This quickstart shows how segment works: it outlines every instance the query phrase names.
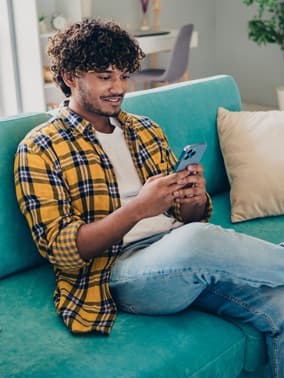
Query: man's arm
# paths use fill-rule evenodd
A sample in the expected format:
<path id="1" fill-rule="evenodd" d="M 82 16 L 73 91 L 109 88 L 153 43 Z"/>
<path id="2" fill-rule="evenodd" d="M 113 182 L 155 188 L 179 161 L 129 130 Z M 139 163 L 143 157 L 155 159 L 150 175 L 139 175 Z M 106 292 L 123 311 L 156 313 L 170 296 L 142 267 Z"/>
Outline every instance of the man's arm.
<path id="1" fill-rule="evenodd" d="M 51 263 L 64 268 L 77 268 L 83 266 L 90 259 L 101 255 L 116 242 L 120 241 L 127 232 L 141 219 L 161 214 L 174 205 L 176 201 L 181 203 L 185 221 L 198 218 L 201 211 L 198 206 L 193 210 L 193 198 L 184 199 L 185 187 L 192 180 L 187 171 L 171 174 L 167 176 L 161 174 L 148 179 L 142 188 L 137 197 L 124 207 L 118 209 L 104 218 L 87 224 L 79 217 L 78 212 L 74 210 L 64 183 L 61 176 L 57 176 L 56 171 L 52 171 L 51 166 L 36 153 L 28 153 L 25 147 L 18 151 L 15 161 L 15 172 L 16 192 L 20 207 L 27 220 L 41 254 L 48 259 Z"/>
<path id="2" fill-rule="evenodd" d="M 184 180 L 189 174 L 185 171 L 165 176 L 161 174 L 148 179 L 140 191 L 137 197 L 124 206 L 107 215 L 104 219 L 87 224 L 82 225 L 79 229 L 77 237 L 77 244 L 80 255 L 85 260 L 101 255 L 104 251 L 123 238 L 124 235 L 138 222 L 142 219 L 158 215 L 166 211 L 181 194 L 180 190 L 184 185 Z"/>

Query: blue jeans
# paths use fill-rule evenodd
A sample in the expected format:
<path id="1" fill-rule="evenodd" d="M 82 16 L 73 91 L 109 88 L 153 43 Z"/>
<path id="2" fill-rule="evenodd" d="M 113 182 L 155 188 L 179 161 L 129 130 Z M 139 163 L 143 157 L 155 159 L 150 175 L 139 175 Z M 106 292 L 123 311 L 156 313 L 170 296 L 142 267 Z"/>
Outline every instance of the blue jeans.
<path id="1" fill-rule="evenodd" d="M 119 308 L 127 312 L 143 314 L 170 314 L 183 310 L 193 303 L 203 309 L 224 316 L 230 316 L 252 325 L 265 334 L 272 378 L 284 378 L 284 252 L 283 247 L 271 243 L 210 224 L 200 223 L 191 223 L 165 234 L 160 234 L 150 238 L 141 240 L 126 247 L 123 253 L 116 261 L 113 267 L 111 277 L 111 291 Z"/>

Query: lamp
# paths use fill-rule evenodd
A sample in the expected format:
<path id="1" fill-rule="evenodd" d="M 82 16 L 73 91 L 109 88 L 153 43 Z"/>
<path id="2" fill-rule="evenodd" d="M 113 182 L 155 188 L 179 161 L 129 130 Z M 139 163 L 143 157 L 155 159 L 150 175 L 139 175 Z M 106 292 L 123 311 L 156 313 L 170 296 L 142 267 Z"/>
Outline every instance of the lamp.
<path id="1" fill-rule="evenodd" d="M 140 29 L 143 31 L 146 31 L 150 29 L 148 17 L 148 12 L 147 14 L 148 7 L 150 0 L 140 0 L 142 11 L 142 20 Z"/>

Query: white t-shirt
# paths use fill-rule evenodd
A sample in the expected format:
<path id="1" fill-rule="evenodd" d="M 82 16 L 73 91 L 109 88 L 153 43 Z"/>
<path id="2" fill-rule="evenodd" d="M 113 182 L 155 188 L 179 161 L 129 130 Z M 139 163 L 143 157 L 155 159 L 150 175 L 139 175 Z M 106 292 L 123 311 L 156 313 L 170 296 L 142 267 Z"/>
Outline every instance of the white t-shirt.
<path id="1" fill-rule="evenodd" d="M 118 120 L 114 118 L 110 118 L 111 125 L 115 126 L 112 133 L 103 133 L 96 131 L 96 135 L 113 166 L 117 181 L 121 200 L 121 205 L 123 206 L 134 198 L 138 193 L 142 187 L 142 185 L 135 167 L 128 147 Z M 123 241 L 124 246 L 134 241 L 176 228 L 182 225 L 182 223 L 177 221 L 173 218 L 161 214 L 156 216 L 144 219 L 140 221 L 124 236 Z"/>

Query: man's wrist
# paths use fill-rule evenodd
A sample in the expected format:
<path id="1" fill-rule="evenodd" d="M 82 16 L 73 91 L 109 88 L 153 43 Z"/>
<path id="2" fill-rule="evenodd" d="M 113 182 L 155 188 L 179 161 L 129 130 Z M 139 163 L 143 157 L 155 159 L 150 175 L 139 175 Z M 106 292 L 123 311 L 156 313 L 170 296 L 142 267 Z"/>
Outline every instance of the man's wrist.
<path id="1" fill-rule="evenodd" d="M 212 201 L 210 196 L 206 191 L 205 196 L 206 196 L 205 205 L 204 213 L 202 219 L 203 222 L 208 222 L 211 216 L 213 208 Z"/>
<path id="2" fill-rule="evenodd" d="M 129 217 L 133 223 L 134 225 L 146 217 L 145 214 L 145 206 L 142 205 L 141 206 L 139 201 L 136 200 L 138 199 L 134 199 L 130 201 L 123 207 L 121 207 L 128 211 Z"/>

